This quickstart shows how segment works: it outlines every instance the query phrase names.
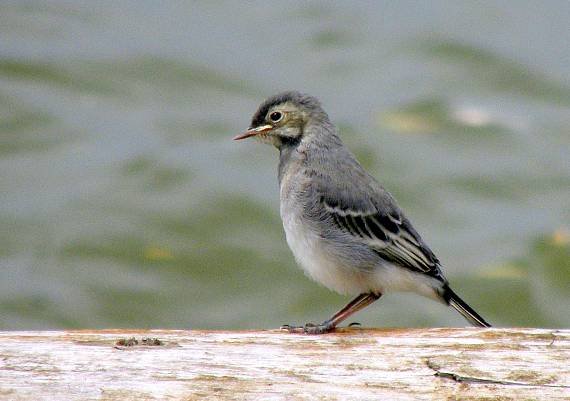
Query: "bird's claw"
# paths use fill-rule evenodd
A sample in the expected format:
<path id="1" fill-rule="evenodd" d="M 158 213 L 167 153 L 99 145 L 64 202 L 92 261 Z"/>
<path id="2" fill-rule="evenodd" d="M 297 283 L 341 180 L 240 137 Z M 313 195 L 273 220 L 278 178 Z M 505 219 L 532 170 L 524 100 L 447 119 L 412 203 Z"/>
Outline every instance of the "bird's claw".
<path id="1" fill-rule="evenodd" d="M 304 326 L 298 326 L 286 324 L 280 326 L 280 330 L 286 330 L 290 333 L 303 332 Z"/>
<path id="2" fill-rule="evenodd" d="M 358 322 L 353 322 L 349 324 L 348 327 L 362 326 L 362 324 Z"/>
<path id="3" fill-rule="evenodd" d="M 286 330 L 290 333 L 302 333 L 312 335 L 324 334 L 329 332 L 334 331 L 335 327 L 328 322 L 325 322 L 321 324 L 307 323 L 303 326 L 283 325 L 279 328 L 282 330 Z"/>

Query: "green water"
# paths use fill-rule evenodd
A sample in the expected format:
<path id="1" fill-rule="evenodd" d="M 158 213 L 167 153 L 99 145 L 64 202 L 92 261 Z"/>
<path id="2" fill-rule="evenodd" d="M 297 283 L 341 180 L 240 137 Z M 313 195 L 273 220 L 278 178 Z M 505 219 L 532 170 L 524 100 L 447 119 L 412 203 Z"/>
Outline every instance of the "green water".
<path id="1" fill-rule="evenodd" d="M 248 126 L 251 116 L 263 98 L 283 89 L 298 89 L 318 96 L 362 163 L 392 192 L 441 260 L 454 289 L 495 325 L 566 327 L 570 326 L 570 49 L 567 45 L 570 4 L 562 0 L 534 4 L 434 2 L 351 3 L 259 2 L 60 2 L 16 1 L 0 3 L 0 330 L 117 327 L 216 328 L 274 328 L 281 324 L 323 320 L 349 300 L 310 282 L 296 266 L 286 244 L 278 214 L 277 151 L 254 141 L 235 143 L 230 139 Z M 353 319 L 367 326 L 430 326 L 466 324 L 455 312 L 410 294 L 388 295 Z"/>

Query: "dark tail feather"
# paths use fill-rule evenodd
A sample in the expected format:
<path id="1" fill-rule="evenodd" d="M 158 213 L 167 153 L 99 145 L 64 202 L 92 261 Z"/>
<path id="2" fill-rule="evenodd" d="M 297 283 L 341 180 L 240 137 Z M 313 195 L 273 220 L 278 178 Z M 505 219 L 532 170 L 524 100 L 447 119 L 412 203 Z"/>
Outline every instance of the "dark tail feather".
<path id="1" fill-rule="evenodd" d="M 491 327 L 491 325 L 485 321 L 482 317 L 465 302 L 446 284 L 443 289 L 443 297 L 447 303 L 451 306 L 457 311 L 468 321 L 474 326 L 483 327 Z"/>

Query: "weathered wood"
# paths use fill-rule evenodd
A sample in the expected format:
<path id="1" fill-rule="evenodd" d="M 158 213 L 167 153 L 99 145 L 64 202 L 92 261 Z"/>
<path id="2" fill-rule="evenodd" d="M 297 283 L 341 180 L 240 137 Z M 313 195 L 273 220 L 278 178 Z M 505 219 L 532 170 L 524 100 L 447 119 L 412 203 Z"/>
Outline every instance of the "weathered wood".
<path id="1" fill-rule="evenodd" d="M 166 399 L 201 400 L 227 399 L 287 400 L 460 400 L 570 400 L 570 330 L 520 329 L 377 329 L 373 330 L 345 329 L 333 334 L 310 336 L 273 331 L 247 332 L 217 331 L 178 331 L 170 330 L 136 331 L 121 330 L 42 332 L 0 332 L 0 400 L 143 400 Z M 139 344 L 127 346 L 133 336 Z"/>

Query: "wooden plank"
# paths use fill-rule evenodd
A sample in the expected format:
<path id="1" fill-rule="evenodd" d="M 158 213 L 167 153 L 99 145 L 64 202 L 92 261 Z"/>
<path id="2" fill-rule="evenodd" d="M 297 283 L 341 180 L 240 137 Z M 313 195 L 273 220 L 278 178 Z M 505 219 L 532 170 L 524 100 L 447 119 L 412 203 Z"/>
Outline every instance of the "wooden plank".
<path id="1" fill-rule="evenodd" d="M 352 328 L 321 336 L 309 336 L 278 331 L 187 331 L 165 330 L 139 331 L 120 330 L 37 332 L 0 332 L 0 400 L 160 400 L 164 399 L 207 400 L 229 399 L 244 400 L 528 400 L 570 400 L 570 330 L 522 329 L 365 329 Z M 128 346 L 128 339 L 133 337 L 139 343 Z"/>

